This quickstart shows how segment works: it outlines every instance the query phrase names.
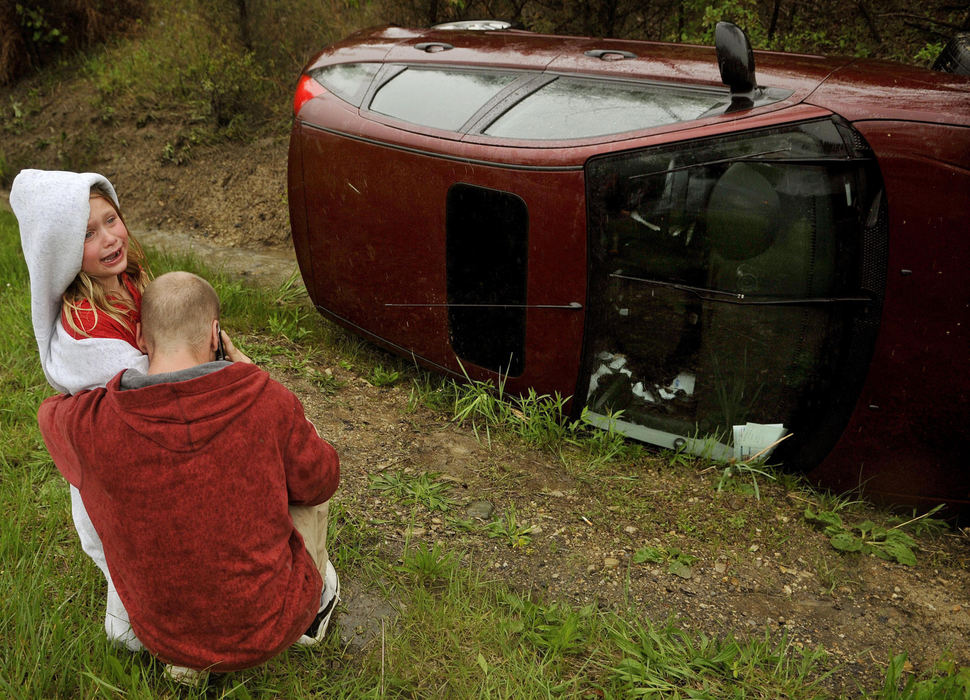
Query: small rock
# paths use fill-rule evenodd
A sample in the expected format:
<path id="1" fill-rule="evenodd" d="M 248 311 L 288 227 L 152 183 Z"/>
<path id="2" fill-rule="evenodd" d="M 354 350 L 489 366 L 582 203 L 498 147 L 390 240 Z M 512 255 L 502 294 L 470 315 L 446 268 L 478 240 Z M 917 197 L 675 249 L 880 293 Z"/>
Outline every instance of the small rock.
<path id="1" fill-rule="evenodd" d="M 616 568 L 619 566 L 620 562 L 617 558 L 608 557 L 604 559 L 603 567 L 608 570 Z"/>
<path id="2" fill-rule="evenodd" d="M 633 526 L 629 525 L 624 528 L 624 531 L 628 533 L 629 534 L 634 534 L 637 530 L 637 528 Z"/>
<path id="3" fill-rule="evenodd" d="M 476 518 L 482 520 L 488 520 L 494 512 L 494 507 L 492 503 L 488 501 L 483 500 L 473 502 L 467 507 L 466 514 L 471 518 Z"/>
<path id="4" fill-rule="evenodd" d="M 725 573 L 727 566 L 725 562 L 721 561 L 717 561 L 714 565 L 714 569 L 716 573 L 721 574 Z"/>
<path id="5" fill-rule="evenodd" d="M 753 553 L 758 551 L 759 550 L 759 546 L 758 544 L 754 544 L 749 547 L 749 552 Z"/>
<path id="6" fill-rule="evenodd" d="M 959 604 L 955 604 L 951 609 L 952 613 L 957 613 L 961 612 L 962 608 L 963 607 Z"/>

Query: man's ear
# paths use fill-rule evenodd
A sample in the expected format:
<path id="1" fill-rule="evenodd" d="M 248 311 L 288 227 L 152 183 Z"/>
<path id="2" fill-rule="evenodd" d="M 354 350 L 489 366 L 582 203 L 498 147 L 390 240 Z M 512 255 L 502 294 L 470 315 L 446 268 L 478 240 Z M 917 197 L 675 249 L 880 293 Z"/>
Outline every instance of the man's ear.
<path id="1" fill-rule="evenodd" d="M 213 319 L 210 331 L 210 349 L 213 355 L 217 353 L 219 345 L 220 335 L 220 325 L 218 319 Z"/>
<path id="2" fill-rule="evenodd" d="M 141 321 L 136 323 L 135 336 L 136 341 L 137 345 L 141 352 L 145 354 L 149 354 L 147 344 L 144 338 Z"/>

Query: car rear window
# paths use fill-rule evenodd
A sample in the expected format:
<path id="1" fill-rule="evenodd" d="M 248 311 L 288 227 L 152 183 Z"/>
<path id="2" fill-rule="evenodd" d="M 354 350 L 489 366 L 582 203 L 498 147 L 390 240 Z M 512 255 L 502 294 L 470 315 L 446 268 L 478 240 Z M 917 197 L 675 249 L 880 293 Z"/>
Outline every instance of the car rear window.
<path id="1" fill-rule="evenodd" d="M 642 84 L 561 76 L 530 95 L 512 107 L 485 129 L 485 135 L 507 138 L 535 140 L 555 140 L 587 138 L 648 128 L 695 119 L 716 108 L 721 112 L 730 102 L 730 96 L 723 91 L 678 88 L 664 85 Z"/>
<path id="2" fill-rule="evenodd" d="M 380 87 L 369 106 L 372 111 L 416 124 L 442 129 L 457 131 L 484 105 L 519 76 L 515 74 L 480 71 L 460 71 L 441 69 L 407 68 Z"/>

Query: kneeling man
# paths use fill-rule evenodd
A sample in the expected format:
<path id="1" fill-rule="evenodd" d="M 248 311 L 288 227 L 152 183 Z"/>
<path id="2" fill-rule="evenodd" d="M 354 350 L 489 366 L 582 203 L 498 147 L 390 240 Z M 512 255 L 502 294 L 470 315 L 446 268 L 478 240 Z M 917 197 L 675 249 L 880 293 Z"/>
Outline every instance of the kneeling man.
<path id="1" fill-rule="evenodd" d="M 138 639 L 158 658 L 182 669 L 229 671 L 261 664 L 294 643 L 312 644 L 322 637 L 339 594 L 339 582 L 326 553 L 327 502 L 338 487 L 339 469 L 335 448 L 319 437 L 297 397 L 248 360 L 220 330 L 218 296 L 206 281 L 187 272 L 171 272 L 156 279 L 144 292 L 138 341 L 149 358 L 148 375 L 129 368 L 112 379 L 105 388 L 45 399 L 38 412 L 41 431 L 55 465 L 79 492 L 104 546 L 108 567 Z M 215 359 L 224 342 L 231 362 Z"/>

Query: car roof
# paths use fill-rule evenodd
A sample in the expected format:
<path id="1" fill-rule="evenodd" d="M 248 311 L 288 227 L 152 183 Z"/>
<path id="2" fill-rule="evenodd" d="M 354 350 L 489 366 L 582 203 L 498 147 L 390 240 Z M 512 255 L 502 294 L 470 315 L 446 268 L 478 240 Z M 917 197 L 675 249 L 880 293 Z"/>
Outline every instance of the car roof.
<path id="1" fill-rule="evenodd" d="M 322 51 L 307 66 L 308 70 L 337 63 L 369 61 L 416 64 L 457 65 L 571 73 L 709 86 L 722 86 L 715 50 L 712 46 L 551 35 L 515 30 L 485 31 L 429 29 L 419 30 L 385 26 L 361 31 Z M 796 102 L 808 95 L 833 72 L 851 62 L 851 58 L 755 51 L 757 80 L 760 86 L 793 91 L 792 100 Z M 590 56 L 589 51 L 605 51 L 605 58 Z M 636 57 L 622 58 L 620 52 L 628 52 Z M 436 50 L 436 46 L 447 45 L 447 50 Z"/>
<path id="2" fill-rule="evenodd" d="M 489 30 L 412 29 L 388 25 L 362 30 L 321 51 L 308 65 L 307 70 L 337 63 L 373 61 L 379 62 L 487 67 L 557 72 L 722 87 L 714 46 L 553 35 L 511 29 Z M 935 71 L 887 61 L 764 51 L 754 51 L 757 85 L 791 91 L 787 105 L 804 101 L 842 115 L 851 121 L 876 118 L 926 121 L 970 126 L 970 77 Z M 606 51 L 606 58 L 591 57 L 587 51 Z M 636 57 L 616 60 L 625 51 Z M 435 50 L 446 44 L 447 50 Z"/>

